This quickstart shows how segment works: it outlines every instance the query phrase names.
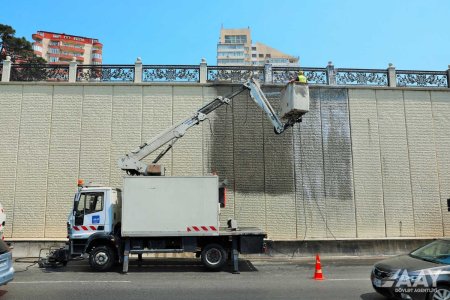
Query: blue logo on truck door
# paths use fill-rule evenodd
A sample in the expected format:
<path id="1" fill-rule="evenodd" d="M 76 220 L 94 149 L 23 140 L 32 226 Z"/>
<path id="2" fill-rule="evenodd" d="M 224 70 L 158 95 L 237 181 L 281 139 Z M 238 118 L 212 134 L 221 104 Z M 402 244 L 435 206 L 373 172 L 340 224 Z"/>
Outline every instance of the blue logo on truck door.
<path id="1" fill-rule="evenodd" d="M 92 224 L 99 224 L 100 222 L 100 217 L 99 215 L 95 215 L 93 216 L 92 217 Z"/>

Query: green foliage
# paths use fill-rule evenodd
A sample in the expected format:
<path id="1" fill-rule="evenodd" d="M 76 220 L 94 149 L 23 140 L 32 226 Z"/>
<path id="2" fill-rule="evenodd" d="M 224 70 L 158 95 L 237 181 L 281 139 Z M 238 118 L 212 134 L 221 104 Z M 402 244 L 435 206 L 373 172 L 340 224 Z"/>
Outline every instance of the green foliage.
<path id="1" fill-rule="evenodd" d="M 12 63 L 46 63 L 45 59 L 36 56 L 33 51 L 32 44 L 23 37 L 19 38 L 15 37 L 15 31 L 10 25 L 0 24 L 0 62 L 7 58 L 5 56 L 11 56 Z"/>

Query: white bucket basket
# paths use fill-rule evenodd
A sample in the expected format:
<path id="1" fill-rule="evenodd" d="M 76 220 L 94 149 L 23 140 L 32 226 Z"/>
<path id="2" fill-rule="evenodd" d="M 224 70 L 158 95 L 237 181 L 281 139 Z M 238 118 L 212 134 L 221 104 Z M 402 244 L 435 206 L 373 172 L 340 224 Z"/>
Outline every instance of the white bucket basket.
<path id="1" fill-rule="evenodd" d="M 285 120 L 293 119 L 296 120 L 309 111 L 309 89 L 307 84 L 295 82 L 290 83 L 282 90 L 280 106 L 281 106 L 281 110 L 280 114 L 282 119 Z"/>

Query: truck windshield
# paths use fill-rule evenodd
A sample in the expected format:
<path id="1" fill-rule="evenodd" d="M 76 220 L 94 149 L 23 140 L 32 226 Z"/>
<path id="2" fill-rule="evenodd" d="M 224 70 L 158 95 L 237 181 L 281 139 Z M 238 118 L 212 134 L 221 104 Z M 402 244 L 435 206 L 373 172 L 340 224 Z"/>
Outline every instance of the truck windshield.
<path id="1" fill-rule="evenodd" d="M 104 193 L 102 192 L 91 192 L 87 193 L 81 193 L 80 197 L 78 202 L 75 203 L 75 205 L 74 209 L 76 213 L 76 214 L 80 215 L 89 214 L 101 211 L 103 210 L 103 205 Z"/>

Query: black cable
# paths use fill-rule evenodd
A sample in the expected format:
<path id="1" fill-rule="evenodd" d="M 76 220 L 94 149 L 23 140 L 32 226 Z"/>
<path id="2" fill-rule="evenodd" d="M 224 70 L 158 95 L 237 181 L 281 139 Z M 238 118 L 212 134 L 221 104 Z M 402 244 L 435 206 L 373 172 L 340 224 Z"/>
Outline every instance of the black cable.
<path id="1" fill-rule="evenodd" d="M 15 270 L 15 273 L 25 272 L 28 271 L 29 268 L 39 263 L 39 257 L 20 257 L 22 258 L 17 258 L 13 261 L 19 263 L 29 262 L 28 261 L 24 261 L 22 260 L 27 260 L 34 259 L 32 260 L 30 265 L 26 266 L 24 270 L 18 270 L 20 271 Z M 36 259 L 38 260 L 33 260 Z"/>

